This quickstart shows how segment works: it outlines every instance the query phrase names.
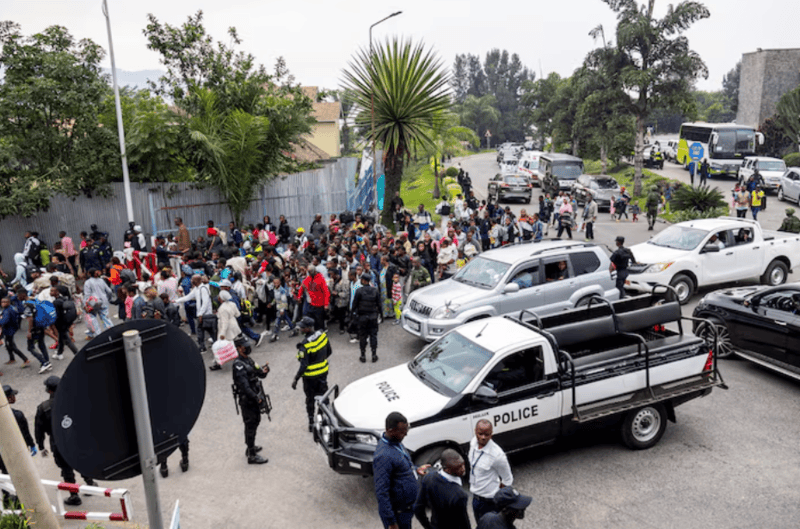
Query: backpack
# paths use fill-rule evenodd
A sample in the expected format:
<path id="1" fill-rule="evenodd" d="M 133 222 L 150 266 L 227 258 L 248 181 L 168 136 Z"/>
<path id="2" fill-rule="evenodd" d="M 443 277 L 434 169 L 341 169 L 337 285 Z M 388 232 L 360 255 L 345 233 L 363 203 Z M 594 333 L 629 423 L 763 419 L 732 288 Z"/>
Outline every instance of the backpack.
<path id="1" fill-rule="evenodd" d="M 132 284 L 136 284 L 137 280 L 136 274 L 130 268 L 125 268 L 119 273 L 124 285 L 125 283 Z"/>
<path id="2" fill-rule="evenodd" d="M 27 264 L 25 268 L 25 270 L 26 282 L 30 284 L 31 283 L 33 282 L 32 274 L 35 272 L 39 272 L 40 268 L 32 264 Z"/>
<path id="3" fill-rule="evenodd" d="M 73 322 L 77 320 L 77 308 L 74 301 L 70 299 L 63 301 L 63 316 L 64 322 L 71 325 Z"/>
<path id="4" fill-rule="evenodd" d="M 35 312 L 34 317 L 34 326 L 41 328 L 46 328 L 54 324 L 56 320 L 56 310 L 52 302 L 48 301 L 34 301 L 34 308 Z"/>

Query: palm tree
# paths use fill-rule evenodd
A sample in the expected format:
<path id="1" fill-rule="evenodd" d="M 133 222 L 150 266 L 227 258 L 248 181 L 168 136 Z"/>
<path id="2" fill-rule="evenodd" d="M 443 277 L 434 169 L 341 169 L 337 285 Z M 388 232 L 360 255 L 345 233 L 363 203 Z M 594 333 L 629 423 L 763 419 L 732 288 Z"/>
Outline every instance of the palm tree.
<path id="1" fill-rule="evenodd" d="M 349 69 L 344 71 L 344 88 L 353 91 L 356 105 L 360 108 L 355 120 L 357 125 L 369 131 L 372 120 L 372 98 L 374 94 L 374 131 L 369 138 L 384 146 L 385 196 L 390 197 L 399 191 L 405 161 L 409 159 L 414 145 L 429 145 L 434 141 L 430 134 L 435 127 L 437 116 L 449 108 L 448 79 L 441 61 L 432 50 L 426 49 L 422 43 L 415 44 L 395 37 L 376 48 L 374 54 L 364 49 L 357 52 L 349 64 Z M 384 208 L 382 222 L 386 225 L 391 225 L 391 210 Z"/>

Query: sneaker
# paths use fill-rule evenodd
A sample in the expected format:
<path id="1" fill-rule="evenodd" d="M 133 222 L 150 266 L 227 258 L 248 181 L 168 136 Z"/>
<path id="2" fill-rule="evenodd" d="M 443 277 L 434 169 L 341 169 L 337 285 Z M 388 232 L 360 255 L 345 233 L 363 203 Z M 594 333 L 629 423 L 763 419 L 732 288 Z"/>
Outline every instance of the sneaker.
<path id="1" fill-rule="evenodd" d="M 31 365 L 30 360 L 26 360 L 21 366 L 22 369 L 27 368 Z"/>
<path id="2" fill-rule="evenodd" d="M 214 343 L 214 339 L 210 337 L 208 339 L 208 343 L 212 343 L 212 344 Z"/>
<path id="3" fill-rule="evenodd" d="M 16 361 L 17 360 L 13 359 L 8 361 L 4 364 L 7 365 L 11 365 L 15 363 Z"/>
<path id="4" fill-rule="evenodd" d="M 297 336 L 299 332 L 298 328 L 295 327 L 292 331 L 291 335 L 289 336 L 294 337 L 296 337 Z"/>
<path id="5" fill-rule="evenodd" d="M 205 347 L 201 347 L 199 350 L 201 353 L 202 354 L 207 352 L 207 349 Z"/>
<path id="6" fill-rule="evenodd" d="M 221 364 L 215 363 L 210 366 L 209 365 L 209 370 L 214 371 L 221 370 L 222 368 Z"/>
<path id="7" fill-rule="evenodd" d="M 52 357 L 58 360 L 62 360 L 64 358 L 63 354 L 56 354 Z"/>
<path id="8" fill-rule="evenodd" d="M 57 349 L 58 345 L 58 342 L 56 342 L 49 346 L 49 349 L 53 350 Z"/>
<path id="9" fill-rule="evenodd" d="M 349 343 L 358 343 L 358 341 L 359 341 L 357 337 L 352 337 L 349 339 Z"/>
<path id="10" fill-rule="evenodd" d="M 52 369 L 52 366 L 50 362 L 48 362 L 44 364 L 40 367 L 39 374 L 45 373 L 47 371 Z"/>
<path id="11" fill-rule="evenodd" d="M 268 333 L 265 331 L 260 334 L 255 346 L 257 348 L 263 341 L 265 337 Z"/>
<path id="12" fill-rule="evenodd" d="M 276 335 L 274 335 L 270 338 L 269 343 L 273 343 L 279 340 L 279 337 Z"/>
<path id="13" fill-rule="evenodd" d="M 398 325 L 402 322 L 400 320 L 396 320 L 391 324 L 394 325 Z"/>
<path id="14" fill-rule="evenodd" d="M 287 331 L 291 329 L 291 328 L 288 324 L 284 324 L 281 328 L 282 331 Z"/>

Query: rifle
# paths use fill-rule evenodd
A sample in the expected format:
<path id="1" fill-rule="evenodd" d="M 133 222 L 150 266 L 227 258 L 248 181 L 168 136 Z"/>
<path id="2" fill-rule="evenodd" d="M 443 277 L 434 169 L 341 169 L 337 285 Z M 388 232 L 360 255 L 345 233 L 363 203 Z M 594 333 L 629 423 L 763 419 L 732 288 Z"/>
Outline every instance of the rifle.
<path id="1" fill-rule="evenodd" d="M 259 408 L 260 412 L 267 415 L 269 421 L 271 422 L 271 416 L 272 406 L 270 396 L 265 393 L 262 383 L 259 380 L 257 394 L 260 401 Z M 239 416 L 239 405 L 238 401 L 240 396 L 238 389 L 235 383 L 230 386 L 231 387 L 233 395 L 236 412 Z"/>

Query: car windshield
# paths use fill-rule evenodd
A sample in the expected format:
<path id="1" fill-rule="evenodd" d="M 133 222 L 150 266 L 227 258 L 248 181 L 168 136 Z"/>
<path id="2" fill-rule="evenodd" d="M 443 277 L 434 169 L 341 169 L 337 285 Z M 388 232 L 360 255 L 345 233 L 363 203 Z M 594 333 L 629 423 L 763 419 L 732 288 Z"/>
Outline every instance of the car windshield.
<path id="1" fill-rule="evenodd" d="M 495 287 L 509 269 L 510 265 L 479 256 L 468 263 L 452 278 L 456 281 L 483 288 L 491 288 Z"/>
<path id="2" fill-rule="evenodd" d="M 615 189 L 619 187 L 616 181 L 612 179 L 596 179 L 595 181 L 597 185 L 600 189 Z"/>
<path id="3" fill-rule="evenodd" d="M 523 185 L 526 183 L 522 178 L 515 176 L 506 176 L 505 178 L 505 182 L 509 184 L 516 185 Z"/>
<path id="4" fill-rule="evenodd" d="M 450 395 L 461 393 L 492 357 L 492 353 L 469 340 L 457 332 L 452 332 L 425 348 L 409 365 L 410 370 L 422 381 L 442 393 Z"/>
<path id="5" fill-rule="evenodd" d="M 689 251 L 697 247 L 706 236 L 708 231 L 695 228 L 691 228 L 679 226 L 670 226 L 648 241 L 648 244 L 674 249 Z"/>
<path id="6" fill-rule="evenodd" d="M 577 163 L 554 164 L 552 170 L 553 175 L 560 178 L 574 179 L 578 177 L 582 174 L 582 164 L 575 162 Z"/>
<path id="7" fill-rule="evenodd" d="M 778 171 L 783 172 L 786 168 L 784 161 L 762 161 L 758 163 L 759 170 L 764 171 Z"/>

